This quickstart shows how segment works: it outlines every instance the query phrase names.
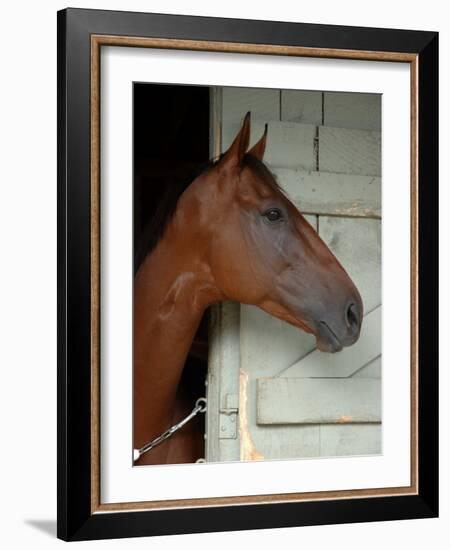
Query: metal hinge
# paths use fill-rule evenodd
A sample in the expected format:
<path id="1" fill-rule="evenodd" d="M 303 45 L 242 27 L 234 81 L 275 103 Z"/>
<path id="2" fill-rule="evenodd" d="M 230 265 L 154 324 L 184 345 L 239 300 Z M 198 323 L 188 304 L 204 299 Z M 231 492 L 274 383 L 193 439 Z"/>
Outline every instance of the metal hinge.
<path id="1" fill-rule="evenodd" d="M 239 405 L 239 396 L 236 394 L 226 394 L 225 399 L 225 407 L 219 409 L 219 439 L 236 439 L 238 431 L 237 429 Z"/>

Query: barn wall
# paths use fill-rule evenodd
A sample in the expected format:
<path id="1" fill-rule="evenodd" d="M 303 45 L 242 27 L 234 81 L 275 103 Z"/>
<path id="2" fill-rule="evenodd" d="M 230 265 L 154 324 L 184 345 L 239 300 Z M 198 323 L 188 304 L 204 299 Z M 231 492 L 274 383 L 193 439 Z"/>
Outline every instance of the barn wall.
<path id="1" fill-rule="evenodd" d="M 228 303 L 215 309 L 210 362 L 209 391 L 213 397 L 208 415 L 208 460 L 249 460 L 381 453 L 381 95 L 306 91 L 224 88 L 214 95 L 214 111 L 216 115 L 216 147 L 226 150 L 242 124 L 243 117 L 250 109 L 252 116 L 251 144 L 258 140 L 268 122 L 268 143 L 264 159 L 282 186 L 341 262 L 360 290 L 366 314 L 360 339 L 357 344 L 337 354 L 325 354 L 315 350 L 315 338 L 250 306 Z"/>

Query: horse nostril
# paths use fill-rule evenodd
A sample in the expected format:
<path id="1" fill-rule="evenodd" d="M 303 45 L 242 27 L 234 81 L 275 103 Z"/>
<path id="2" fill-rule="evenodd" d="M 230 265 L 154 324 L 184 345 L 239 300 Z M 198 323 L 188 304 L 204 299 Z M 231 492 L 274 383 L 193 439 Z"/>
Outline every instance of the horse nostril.
<path id="1" fill-rule="evenodd" d="M 345 316 L 347 325 L 350 328 L 355 328 L 359 326 L 360 319 L 359 318 L 359 312 L 357 307 L 355 303 L 351 302 L 347 307 L 346 314 Z"/>

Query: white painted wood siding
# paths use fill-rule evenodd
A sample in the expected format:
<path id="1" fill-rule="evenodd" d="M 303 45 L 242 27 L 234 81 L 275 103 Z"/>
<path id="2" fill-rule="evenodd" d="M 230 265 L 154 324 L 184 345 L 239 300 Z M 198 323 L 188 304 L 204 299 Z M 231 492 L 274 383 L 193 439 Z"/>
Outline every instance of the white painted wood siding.
<path id="1" fill-rule="evenodd" d="M 376 131 L 359 130 L 344 128 L 339 128 L 322 126 L 318 128 L 318 169 L 325 172 L 377 176 L 381 176 L 381 133 Z"/>
<path id="2" fill-rule="evenodd" d="M 337 354 L 324 354 L 315 349 L 315 338 L 268 315 L 255 307 L 229 303 L 213 309 L 212 342 L 208 382 L 209 405 L 208 409 L 207 460 L 251 460 L 381 453 L 381 445 L 381 167 L 381 95 L 306 91 L 227 88 L 221 92 L 221 104 L 214 107 L 220 114 L 220 150 L 226 150 L 238 130 L 247 111 L 252 111 L 252 144 L 262 135 L 264 124 L 268 123 L 268 144 L 265 160 L 281 185 L 342 263 L 360 290 L 366 314 L 360 339 L 357 344 Z M 234 417 L 238 427 L 235 438 L 230 417 Z M 238 396 L 237 413 L 234 407 Z"/>

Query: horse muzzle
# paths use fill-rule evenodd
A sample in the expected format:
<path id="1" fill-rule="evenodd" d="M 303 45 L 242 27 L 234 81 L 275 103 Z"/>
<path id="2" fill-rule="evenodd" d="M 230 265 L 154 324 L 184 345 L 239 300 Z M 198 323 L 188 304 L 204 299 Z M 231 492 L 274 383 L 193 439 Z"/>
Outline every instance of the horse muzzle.
<path id="1" fill-rule="evenodd" d="M 321 351 L 333 353 L 353 344 L 358 340 L 361 328 L 362 318 L 362 306 L 358 300 L 352 300 L 345 305 L 343 314 L 331 314 L 326 316 L 315 323 L 316 327 L 315 331 L 317 342 L 317 348 Z"/>

